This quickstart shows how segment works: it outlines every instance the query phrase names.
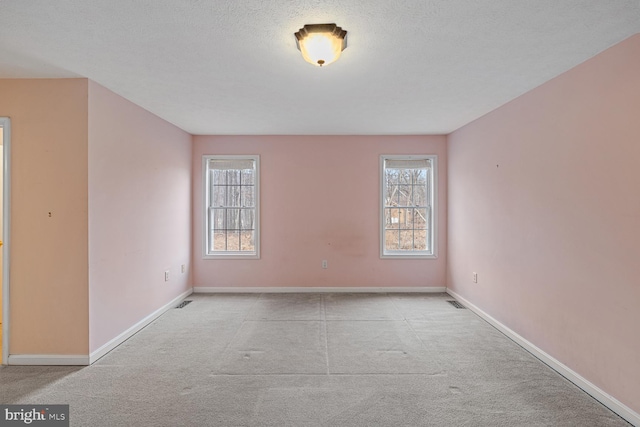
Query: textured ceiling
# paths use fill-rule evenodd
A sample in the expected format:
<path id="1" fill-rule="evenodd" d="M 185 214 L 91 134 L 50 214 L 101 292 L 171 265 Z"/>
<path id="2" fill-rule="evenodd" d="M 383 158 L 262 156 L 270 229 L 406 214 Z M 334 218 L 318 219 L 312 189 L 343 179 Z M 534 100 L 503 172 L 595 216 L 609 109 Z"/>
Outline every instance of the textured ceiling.
<path id="1" fill-rule="evenodd" d="M 640 0 L 233 0 L 0 0 L 0 78 L 88 77 L 192 134 L 439 134 L 451 132 L 620 41 L 640 31 Z M 305 63 L 296 48 L 293 33 L 305 24 L 334 22 L 348 31 L 348 47 L 337 62 L 322 69 Z"/>

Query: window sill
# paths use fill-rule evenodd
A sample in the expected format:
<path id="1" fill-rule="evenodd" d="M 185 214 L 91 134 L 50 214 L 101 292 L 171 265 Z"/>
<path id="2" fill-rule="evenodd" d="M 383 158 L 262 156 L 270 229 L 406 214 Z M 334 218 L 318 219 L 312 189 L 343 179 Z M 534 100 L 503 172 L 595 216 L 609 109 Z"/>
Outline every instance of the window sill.
<path id="1" fill-rule="evenodd" d="M 207 260 L 232 260 L 230 259 L 238 260 L 242 259 L 243 260 L 253 260 L 260 259 L 259 255 L 255 253 L 248 254 L 232 253 L 227 254 L 214 254 L 204 255 L 202 259 Z"/>
<path id="2" fill-rule="evenodd" d="M 380 257 L 382 259 L 437 259 L 439 256 L 432 254 L 421 254 L 417 253 L 417 254 L 404 253 L 392 254 L 387 253 L 385 254 L 381 254 Z"/>

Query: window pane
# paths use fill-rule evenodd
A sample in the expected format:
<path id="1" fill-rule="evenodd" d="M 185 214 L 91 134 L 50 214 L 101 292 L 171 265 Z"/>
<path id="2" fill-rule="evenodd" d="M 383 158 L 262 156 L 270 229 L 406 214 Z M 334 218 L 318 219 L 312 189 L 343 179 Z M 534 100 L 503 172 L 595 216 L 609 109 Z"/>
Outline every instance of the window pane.
<path id="1" fill-rule="evenodd" d="M 227 233 L 227 251 L 239 251 L 240 249 L 240 233 L 235 231 L 230 231 L 228 232 Z"/>
<path id="2" fill-rule="evenodd" d="M 391 208 L 390 209 L 386 209 L 386 210 L 388 214 L 388 219 L 387 228 L 398 228 L 399 226 L 400 209 Z"/>
<path id="3" fill-rule="evenodd" d="M 255 174 L 253 170 L 243 170 L 242 173 L 242 184 L 245 185 L 254 185 L 255 181 L 254 176 Z"/>
<path id="4" fill-rule="evenodd" d="M 413 222 L 412 209 L 399 209 L 399 228 L 402 229 L 412 229 L 413 227 Z"/>
<path id="5" fill-rule="evenodd" d="M 222 170 L 213 170 L 213 184 L 216 185 L 225 185 L 226 183 L 226 171 Z"/>
<path id="6" fill-rule="evenodd" d="M 226 195 L 225 206 L 229 206 L 236 207 L 241 206 L 241 198 L 240 187 L 237 185 L 231 185 L 226 187 Z"/>
<path id="7" fill-rule="evenodd" d="M 401 184 L 411 184 L 412 182 L 412 175 L 411 170 L 405 169 L 399 169 L 398 172 L 398 183 Z"/>
<path id="8" fill-rule="evenodd" d="M 386 230 L 385 233 L 385 249 L 388 250 L 397 250 L 399 247 L 399 231 L 397 230 Z"/>
<path id="9" fill-rule="evenodd" d="M 427 171 L 426 169 L 414 169 L 413 172 L 413 183 L 419 185 L 423 185 L 426 183 L 426 179 Z"/>
<path id="10" fill-rule="evenodd" d="M 251 207 L 255 206 L 255 187 L 251 186 L 243 186 L 241 189 L 241 206 L 247 207 Z"/>
<path id="11" fill-rule="evenodd" d="M 427 196 L 426 187 L 423 183 L 422 185 L 418 185 L 414 186 L 413 191 L 413 195 L 414 197 L 413 202 L 414 202 L 413 206 L 419 206 L 423 207 L 427 205 Z"/>
<path id="12" fill-rule="evenodd" d="M 384 205 L 387 206 L 393 206 L 397 204 L 397 187 L 395 186 L 387 185 L 386 189 L 386 193 L 383 195 L 384 199 Z"/>
<path id="13" fill-rule="evenodd" d="M 223 230 L 219 232 L 214 232 L 213 235 L 213 250 L 216 251 L 225 251 L 226 249 L 226 234 Z"/>
<path id="14" fill-rule="evenodd" d="M 225 229 L 225 209 L 212 209 L 211 213 L 212 217 L 210 221 L 210 228 L 217 230 L 220 230 Z"/>
<path id="15" fill-rule="evenodd" d="M 398 185 L 397 202 L 398 206 L 412 206 L 412 185 Z"/>
<path id="16" fill-rule="evenodd" d="M 240 229 L 240 210 L 238 209 L 227 209 L 226 216 L 226 226 L 227 230 L 236 230 Z"/>
<path id="17" fill-rule="evenodd" d="M 241 171 L 239 170 L 230 169 L 232 170 L 228 170 L 224 171 L 226 172 L 227 185 L 240 185 L 240 181 Z"/>
<path id="18" fill-rule="evenodd" d="M 241 250 L 244 251 L 255 251 L 255 247 L 254 232 L 250 231 L 245 231 L 241 232 Z"/>
<path id="19" fill-rule="evenodd" d="M 385 172 L 386 180 L 389 185 L 394 185 L 398 184 L 399 175 L 399 171 L 396 169 L 386 169 Z"/>
<path id="20" fill-rule="evenodd" d="M 225 206 L 226 194 L 226 186 L 222 186 L 214 185 L 212 188 L 211 198 L 210 202 L 210 206 L 215 207 Z"/>
<path id="21" fill-rule="evenodd" d="M 255 213 L 253 209 L 242 209 L 240 215 L 241 215 L 241 219 L 240 223 L 242 231 L 243 230 L 253 230 L 255 227 L 255 220 L 254 222 Z"/>
<path id="22" fill-rule="evenodd" d="M 397 196 L 394 200 L 393 195 L 394 194 L 390 193 L 387 195 L 382 196 L 385 198 L 383 200 L 385 208 L 386 207 L 392 207 L 397 206 Z"/>
<path id="23" fill-rule="evenodd" d="M 427 248 L 427 230 L 415 230 L 414 245 L 414 249 L 417 250 L 426 250 Z"/>
<path id="24" fill-rule="evenodd" d="M 421 209 L 414 209 L 414 228 L 419 229 L 426 229 L 427 227 L 427 209 L 419 208 Z"/>
<path id="25" fill-rule="evenodd" d="M 397 228 L 397 225 L 393 225 L 392 220 L 393 222 L 392 215 L 392 210 L 394 209 L 386 208 L 384 210 L 384 228 Z"/>
<path id="26" fill-rule="evenodd" d="M 397 187 L 398 183 L 397 180 L 397 176 L 392 171 L 386 170 L 386 191 L 384 195 L 385 201 L 385 206 L 390 206 L 397 203 Z"/>
<path id="27" fill-rule="evenodd" d="M 411 230 L 407 231 L 400 231 L 400 240 L 399 249 L 404 250 L 412 250 L 414 249 L 413 244 L 413 232 L 414 231 Z"/>

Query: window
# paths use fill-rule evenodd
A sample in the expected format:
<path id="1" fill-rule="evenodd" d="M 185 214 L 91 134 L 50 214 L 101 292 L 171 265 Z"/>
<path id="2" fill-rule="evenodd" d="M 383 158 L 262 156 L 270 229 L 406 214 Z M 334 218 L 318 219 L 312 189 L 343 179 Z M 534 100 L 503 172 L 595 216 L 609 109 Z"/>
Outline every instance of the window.
<path id="1" fill-rule="evenodd" d="M 259 258 L 259 156 L 203 156 L 205 216 L 204 258 L 231 258 L 235 257 L 244 258 Z"/>
<path id="2" fill-rule="evenodd" d="M 381 257 L 417 257 L 436 258 L 435 235 L 435 226 L 436 172 L 437 157 L 434 155 L 412 156 L 381 156 Z"/>

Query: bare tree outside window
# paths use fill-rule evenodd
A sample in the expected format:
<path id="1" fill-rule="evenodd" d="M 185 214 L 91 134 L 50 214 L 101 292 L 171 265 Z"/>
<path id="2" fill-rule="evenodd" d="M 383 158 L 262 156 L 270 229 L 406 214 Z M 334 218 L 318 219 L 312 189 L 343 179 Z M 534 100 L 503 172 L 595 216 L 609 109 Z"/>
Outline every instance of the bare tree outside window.
<path id="1" fill-rule="evenodd" d="M 383 254 L 387 255 L 402 254 L 430 254 L 432 250 L 431 243 L 432 221 L 431 217 L 432 209 L 432 159 L 396 158 L 383 160 Z"/>

